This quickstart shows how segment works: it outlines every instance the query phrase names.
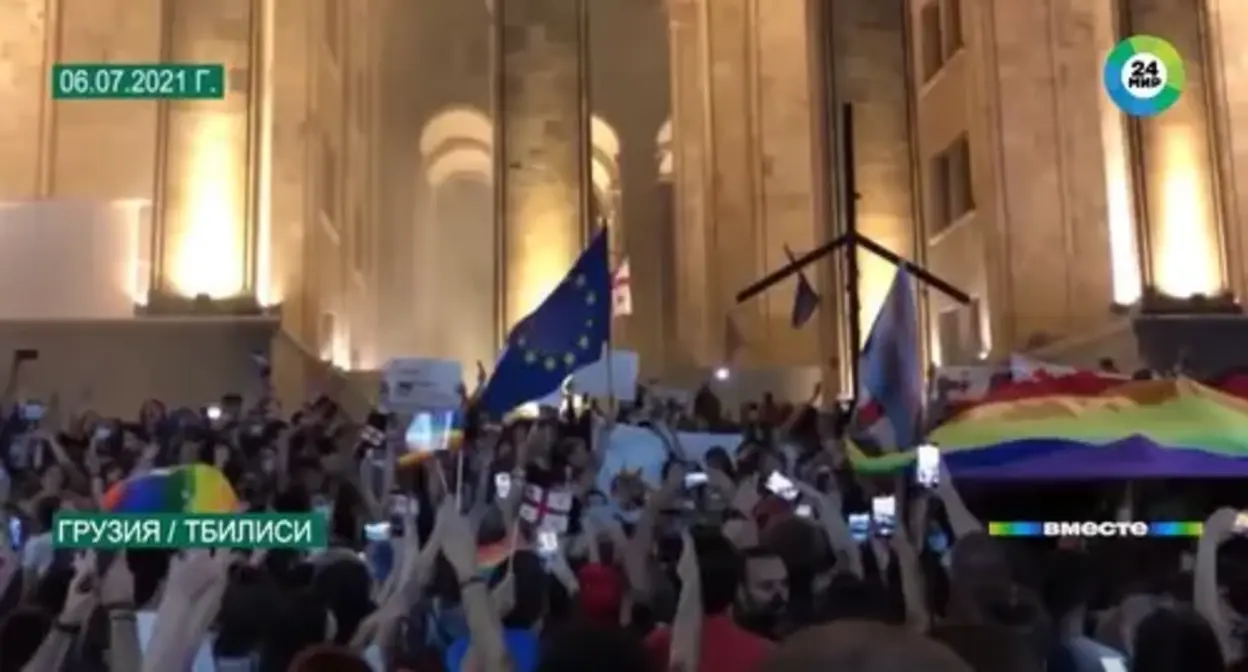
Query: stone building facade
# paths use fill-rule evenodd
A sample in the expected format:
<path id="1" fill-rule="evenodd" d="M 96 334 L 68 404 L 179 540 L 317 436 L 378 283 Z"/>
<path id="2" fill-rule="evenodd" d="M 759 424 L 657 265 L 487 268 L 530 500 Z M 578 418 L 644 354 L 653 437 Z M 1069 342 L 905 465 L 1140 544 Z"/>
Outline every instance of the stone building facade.
<path id="1" fill-rule="evenodd" d="M 641 351 L 646 373 L 677 379 L 724 363 L 759 369 L 817 366 L 831 383 L 844 385 L 853 351 L 838 259 L 807 269 L 824 300 L 815 322 L 801 331 L 788 326 L 793 278 L 738 306 L 737 290 L 846 229 L 838 109 L 853 105 L 858 229 L 897 254 L 920 263 L 973 297 L 965 306 L 925 287 L 920 293 L 928 358 L 949 363 L 1029 349 L 1076 361 L 1108 351 L 1130 353 L 1130 309 L 1155 297 L 1228 299 L 1248 290 L 1248 244 L 1239 213 L 1248 206 L 1248 101 L 1236 36 L 1248 13 L 1229 0 L 594 0 L 28 0 L 0 0 L 0 202 L 83 201 L 127 204 L 141 221 L 134 285 L 135 320 L 213 318 L 212 338 L 228 344 L 230 316 L 240 318 L 236 350 L 254 347 L 258 325 L 269 325 L 292 398 L 326 370 L 371 371 L 391 356 L 425 355 L 489 362 L 509 326 L 541 299 L 597 224 L 610 227 L 614 260 L 631 262 L 635 313 L 616 322 L 617 344 Z M 49 68 L 57 62 L 156 62 L 223 62 L 231 88 L 224 101 L 52 101 Z M 1101 61 L 1118 38 L 1151 33 L 1175 43 L 1187 64 L 1188 86 L 1176 107 L 1155 119 L 1125 120 L 1101 91 Z M 891 265 L 860 251 L 862 325 L 869 324 L 891 278 Z M 15 334 L 35 333 L 7 314 Z M 93 329 L 66 316 L 64 329 Z M 136 326 L 107 332 L 133 339 Z M 730 330 L 742 345 L 729 353 Z"/>

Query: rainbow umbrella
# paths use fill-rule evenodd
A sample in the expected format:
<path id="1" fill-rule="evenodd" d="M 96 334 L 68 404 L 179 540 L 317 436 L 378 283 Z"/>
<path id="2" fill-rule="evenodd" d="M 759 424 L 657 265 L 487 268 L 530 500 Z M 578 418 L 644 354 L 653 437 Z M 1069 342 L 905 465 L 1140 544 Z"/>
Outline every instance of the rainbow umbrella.
<path id="1" fill-rule="evenodd" d="M 118 513 L 232 513 L 239 510 L 239 499 L 226 478 L 218 468 L 203 464 L 194 464 L 167 469 L 156 470 L 130 478 L 114 485 L 105 493 L 103 507 L 107 511 Z"/>

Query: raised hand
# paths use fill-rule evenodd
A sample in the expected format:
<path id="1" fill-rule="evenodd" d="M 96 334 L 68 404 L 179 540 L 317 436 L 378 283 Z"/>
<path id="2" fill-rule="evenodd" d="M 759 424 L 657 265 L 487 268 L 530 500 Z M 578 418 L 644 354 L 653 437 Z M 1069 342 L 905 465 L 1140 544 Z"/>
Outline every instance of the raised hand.
<path id="1" fill-rule="evenodd" d="M 677 576 L 685 587 L 700 580 L 697 552 L 692 537 L 686 528 L 681 534 L 682 547 L 676 568 Z"/>
<path id="2" fill-rule="evenodd" d="M 76 556 L 73 561 L 74 573 L 59 619 L 64 626 L 79 627 L 83 625 L 99 603 L 99 595 L 96 589 L 96 556 L 92 550 Z"/>
<path id="3" fill-rule="evenodd" d="M 172 557 L 167 580 L 167 593 L 173 593 L 190 601 L 205 594 L 217 583 L 224 580 L 230 559 L 228 551 L 220 551 L 215 554 L 207 550 L 192 550 Z"/>
<path id="4" fill-rule="evenodd" d="M 446 498 L 438 510 L 434 535 L 440 540 L 442 552 L 462 581 L 476 574 L 476 557 L 477 547 L 475 534 L 467 518 L 460 513 L 453 498 Z"/>
<path id="5" fill-rule="evenodd" d="M 101 602 L 108 608 L 123 606 L 133 609 L 134 603 L 134 577 L 128 565 L 124 550 L 116 555 L 107 569 L 101 582 L 100 593 Z"/>

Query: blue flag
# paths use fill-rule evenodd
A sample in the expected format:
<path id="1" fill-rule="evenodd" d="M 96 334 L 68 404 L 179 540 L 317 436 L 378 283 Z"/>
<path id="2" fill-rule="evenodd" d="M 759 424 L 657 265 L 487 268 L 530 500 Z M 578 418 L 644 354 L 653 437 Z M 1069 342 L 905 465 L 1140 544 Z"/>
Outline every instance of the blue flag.
<path id="1" fill-rule="evenodd" d="M 813 317 L 820 303 L 821 298 L 803 271 L 798 273 L 798 283 L 791 312 L 791 324 L 794 329 L 799 329 Z M 790 262 L 795 261 L 794 255 L 786 245 L 784 251 Z"/>
<path id="2" fill-rule="evenodd" d="M 921 421 L 924 394 L 922 365 L 920 359 L 919 322 L 911 278 L 905 267 L 898 267 L 889 291 L 879 309 L 859 357 L 858 399 L 851 423 L 851 433 L 859 439 L 884 451 L 910 450 L 923 438 Z"/>
<path id="3" fill-rule="evenodd" d="M 561 282 L 537 308 L 512 328 L 501 356 L 478 399 L 478 408 L 492 416 L 500 416 L 525 403 L 541 398 L 558 389 L 565 379 L 575 371 L 600 359 L 610 334 L 612 300 L 606 229 L 602 229 L 596 236 Z"/>

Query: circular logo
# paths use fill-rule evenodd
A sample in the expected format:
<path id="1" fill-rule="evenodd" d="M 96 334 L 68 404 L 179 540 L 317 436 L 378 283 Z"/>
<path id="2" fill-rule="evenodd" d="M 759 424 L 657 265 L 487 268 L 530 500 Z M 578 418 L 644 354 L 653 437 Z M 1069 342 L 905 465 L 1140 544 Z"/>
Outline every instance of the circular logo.
<path id="1" fill-rule="evenodd" d="M 1140 117 L 1154 116 L 1170 108 L 1178 99 L 1185 85 L 1185 73 L 1182 60 L 1176 49 L 1164 39 L 1147 35 L 1134 35 L 1118 43 L 1106 58 L 1103 75 L 1105 89 L 1113 102 L 1128 115 Z"/>

